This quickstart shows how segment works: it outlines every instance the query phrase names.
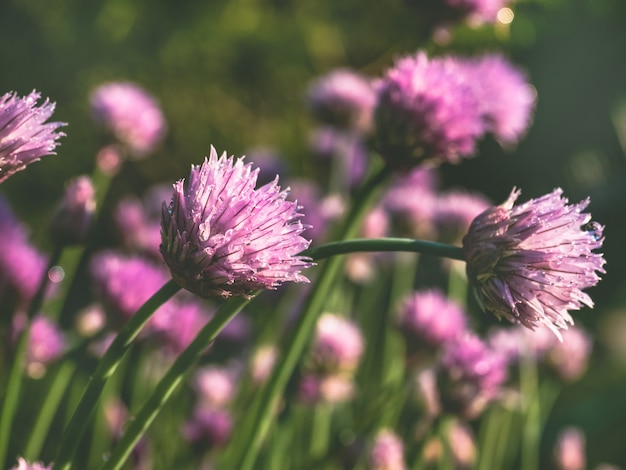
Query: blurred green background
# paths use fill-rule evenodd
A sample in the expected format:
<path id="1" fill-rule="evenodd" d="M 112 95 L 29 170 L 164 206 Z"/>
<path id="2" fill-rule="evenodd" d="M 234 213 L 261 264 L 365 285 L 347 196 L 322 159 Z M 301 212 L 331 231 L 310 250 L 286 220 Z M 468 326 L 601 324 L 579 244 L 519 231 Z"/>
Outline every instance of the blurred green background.
<path id="1" fill-rule="evenodd" d="M 210 145 L 237 155 L 259 146 L 274 148 L 284 156 L 294 174 L 307 175 L 314 164 L 307 144 L 312 123 L 304 105 L 304 94 L 310 81 L 336 67 L 350 67 L 374 77 L 380 75 L 396 56 L 424 48 L 433 53 L 456 52 L 470 54 L 488 50 L 501 50 L 526 71 L 539 96 L 533 126 L 517 148 L 504 150 L 491 140 L 482 141 L 478 158 L 441 168 L 444 186 L 461 186 L 482 191 L 496 203 L 505 199 L 513 185 L 523 189 L 523 201 L 561 186 L 572 202 L 591 196 L 590 213 L 605 226 L 606 278 L 590 292 L 599 307 L 574 317 L 598 335 L 598 352 L 587 378 L 567 392 L 548 427 L 550 433 L 563 424 L 558 416 L 576 417 L 588 433 L 589 455 L 624 464 L 623 436 L 626 431 L 626 381 L 625 290 L 626 179 L 626 3 L 622 0 L 522 0 L 514 4 L 515 18 L 511 25 L 473 29 L 463 26 L 454 29 L 451 43 L 444 46 L 429 42 L 424 16 L 403 1 L 345 0 L 221 0 L 203 1 L 47 0 L 1 0 L 0 5 L 0 93 L 15 91 L 22 96 L 35 89 L 58 104 L 54 119 L 68 122 L 57 156 L 48 157 L 6 181 L 0 189 L 32 229 L 38 245 L 46 247 L 44 220 L 69 177 L 91 172 L 101 141 L 89 114 L 88 95 L 97 86 L 110 80 L 131 80 L 143 86 L 160 101 L 170 127 L 167 138 L 154 157 L 133 163 L 115 183 L 115 195 L 139 193 L 155 182 L 172 182 L 188 173 L 189 165 L 201 162 Z"/>

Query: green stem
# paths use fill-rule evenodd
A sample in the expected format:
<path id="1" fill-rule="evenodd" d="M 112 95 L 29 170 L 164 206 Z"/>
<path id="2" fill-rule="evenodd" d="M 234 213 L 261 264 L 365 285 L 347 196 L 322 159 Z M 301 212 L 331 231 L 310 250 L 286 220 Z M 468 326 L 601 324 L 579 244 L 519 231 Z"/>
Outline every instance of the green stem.
<path id="1" fill-rule="evenodd" d="M 77 364 L 72 360 L 68 360 L 61 363 L 46 394 L 37 418 L 35 422 L 36 424 L 32 430 L 23 455 L 28 460 L 32 462 L 38 459 L 42 447 L 49 430 L 52 421 L 58 408 L 59 403 L 66 393 L 66 388 L 74 373 Z"/>
<path id="2" fill-rule="evenodd" d="M 4 465 L 6 457 L 13 419 L 17 410 L 21 386 L 24 365 L 26 357 L 30 332 L 31 320 L 41 307 L 47 285 L 49 280 L 48 275 L 49 269 L 57 263 L 62 251 L 62 247 L 56 246 L 50 257 L 47 267 L 43 273 L 39 283 L 38 288 L 28 308 L 25 323 L 22 330 L 19 334 L 11 371 L 9 377 L 0 417 L 0 465 Z"/>
<path id="3" fill-rule="evenodd" d="M 172 395 L 187 373 L 219 333 L 238 312 L 248 303 L 251 299 L 233 298 L 223 304 L 209 323 L 205 325 L 192 342 L 179 356 L 156 386 L 155 390 L 135 417 L 129 424 L 115 449 L 103 467 L 103 470 L 117 470 L 121 468 L 137 443 L 154 420 L 162 408 Z"/>
<path id="4" fill-rule="evenodd" d="M 155 310 L 172 297 L 181 287 L 171 279 L 143 305 L 128 321 L 116 336 L 114 340 L 104 355 L 91 378 L 65 431 L 52 468 L 65 470 L 70 468 L 72 457 L 78 445 L 86 427 L 92 416 L 103 389 L 109 378 L 115 371 L 125 353 Z"/>
<path id="5" fill-rule="evenodd" d="M 272 414 L 285 387 L 302 354 L 314 328 L 318 317 L 334 284 L 341 267 L 341 257 L 332 257 L 322 267 L 293 332 L 288 338 L 284 351 L 283 360 L 277 364 L 268 382 L 260 394 L 252 415 L 252 426 L 249 435 L 243 435 L 241 439 L 243 456 L 241 465 L 234 467 L 243 470 L 248 470 L 252 468 L 272 422 Z M 369 206 L 377 198 L 379 186 L 391 175 L 391 170 L 385 167 L 367 181 L 357 195 L 349 213 L 338 233 L 334 238 L 341 240 L 354 236 Z M 314 259 L 319 259 L 337 254 L 350 252 L 337 247 L 337 243 L 330 243 L 331 248 L 313 248 L 303 252 Z"/>
<path id="6" fill-rule="evenodd" d="M 412 252 L 440 256 L 460 260 L 465 260 L 462 248 L 446 244 L 435 242 L 405 238 L 375 238 L 373 239 L 355 239 L 332 242 L 305 250 L 301 254 L 312 258 L 318 260 L 338 255 L 357 252 Z"/>

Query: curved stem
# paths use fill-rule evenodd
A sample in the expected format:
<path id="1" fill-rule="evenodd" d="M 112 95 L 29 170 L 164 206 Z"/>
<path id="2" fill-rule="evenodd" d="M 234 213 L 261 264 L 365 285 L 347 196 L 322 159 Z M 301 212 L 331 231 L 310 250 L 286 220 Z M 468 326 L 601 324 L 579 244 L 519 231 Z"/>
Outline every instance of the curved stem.
<path id="1" fill-rule="evenodd" d="M 115 371 L 125 353 L 148 320 L 155 311 L 159 307 L 180 290 L 180 286 L 171 279 L 144 304 L 128 321 L 116 336 L 104 355 L 89 382 L 65 431 L 55 459 L 53 469 L 69 469 L 72 457 L 79 443 L 84 431 L 94 412 L 96 404 L 108 379 Z"/>
<path id="2" fill-rule="evenodd" d="M 377 238 L 375 239 L 356 239 L 346 240 L 328 243 L 317 247 L 310 248 L 302 252 L 301 255 L 308 256 L 316 260 L 318 260 L 338 255 L 357 252 L 412 252 L 433 255 L 450 258 L 458 260 L 465 260 L 461 247 L 436 242 L 403 238 Z"/>
<path id="3" fill-rule="evenodd" d="M 233 298 L 222 305 L 213 318 L 205 325 L 192 342 L 181 354 L 172 365 L 160 381 L 150 397 L 135 417 L 129 424 L 118 444 L 103 467 L 103 470 L 117 470 L 121 468 L 137 443 L 154 420 L 162 408 L 182 381 L 187 373 L 219 333 L 228 323 L 251 299 Z"/>

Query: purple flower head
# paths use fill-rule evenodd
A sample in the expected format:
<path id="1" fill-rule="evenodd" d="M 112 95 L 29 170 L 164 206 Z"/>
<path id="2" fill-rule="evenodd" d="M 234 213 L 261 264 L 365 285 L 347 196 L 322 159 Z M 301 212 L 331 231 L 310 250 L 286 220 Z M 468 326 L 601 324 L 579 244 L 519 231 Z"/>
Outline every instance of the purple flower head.
<path id="1" fill-rule="evenodd" d="M 505 203 L 489 209 L 476 217 L 463 240 L 463 248 L 467 265 L 468 278 L 483 309 L 493 312 L 498 318 L 503 317 L 532 329 L 542 324 L 552 329 L 558 337 L 558 329 L 566 329 L 573 321 L 568 311 L 579 309 L 584 305 L 592 307 L 593 301 L 582 289 L 595 285 L 600 279 L 598 273 L 605 273 L 603 255 L 592 251 L 601 247 L 603 226 L 591 221 L 591 215 L 583 212 L 589 203 L 588 199 L 572 205 L 562 196 L 562 189 L 556 189 L 551 193 L 517 206 L 513 204 L 521 192 L 514 189 Z"/>
<path id="2" fill-rule="evenodd" d="M 156 335 L 159 346 L 163 347 L 166 353 L 177 355 L 181 353 L 193 340 L 197 334 L 206 324 L 210 319 L 210 314 L 206 306 L 199 302 L 191 301 L 185 301 L 187 302 L 173 303 L 161 309 L 153 315 L 150 321 L 150 331 Z"/>
<path id="3" fill-rule="evenodd" d="M 191 419 L 184 423 L 182 430 L 182 435 L 189 441 L 200 446 L 204 449 L 208 447 L 222 447 L 228 442 L 232 433 L 233 424 L 233 420 L 229 412 L 225 410 L 220 410 L 208 409 L 201 407 L 196 407 Z"/>
<path id="4" fill-rule="evenodd" d="M 47 466 L 40 462 L 30 463 L 21 457 L 17 457 L 18 464 L 9 470 L 52 470 L 52 464 Z"/>
<path id="5" fill-rule="evenodd" d="M 62 245 L 67 245 L 83 243 L 86 239 L 96 208 L 95 191 L 91 179 L 87 176 L 80 176 L 71 180 L 66 187 L 65 193 L 53 216 L 51 224 L 51 236 L 54 241 Z"/>
<path id="6" fill-rule="evenodd" d="M 51 116 L 55 108 L 55 103 L 51 103 L 47 98 L 38 108 L 37 103 L 41 96 L 38 92 L 34 91 L 27 96 L 21 98 L 15 93 L 7 93 L 0 97 L 0 183 L 15 173 L 22 170 L 29 164 L 39 160 L 43 156 L 54 154 L 54 150 L 58 144 L 57 139 L 65 134 L 55 130 L 67 124 L 59 122 L 46 122 Z"/>
<path id="7" fill-rule="evenodd" d="M 403 470 L 407 468 L 404 461 L 404 445 L 402 440 L 392 431 L 388 429 L 383 429 L 377 433 L 368 456 L 369 464 L 368 468 L 372 470 Z"/>
<path id="8" fill-rule="evenodd" d="M 325 312 L 318 320 L 311 353 L 311 358 L 316 370 L 332 373 L 337 372 L 350 372 L 356 369 L 364 349 L 364 341 L 360 330 L 351 320 Z"/>
<path id="9" fill-rule="evenodd" d="M 453 190 L 438 195 L 436 196 L 433 218 L 440 240 L 449 243 L 458 243 L 467 231 L 471 223 L 477 215 L 483 212 L 492 205 L 484 196 L 463 191 Z"/>
<path id="10" fill-rule="evenodd" d="M 66 341 L 61 330 L 56 324 L 46 317 L 38 315 L 33 318 L 30 327 L 26 357 L 26 371 L 32 377 L 40 377 L 44 375 L 46 371 L 46 367 L 60 357 L 66 349 Z M 13 320 L 14 333 L 17 333 L 23 330 L 26 319 L 25 315 L 16 315 Z"/>
<path id="11" fill-rule="evenodd" d="M 567 382 L 571 382 L 577 380 L 586 372 L 590 355 L 592 351 L 593 344 L 592 339 L 586 331 L 579 327 L 573 326 L 562 332 L 563 342 L 554 341 L 553 347 L 548 351 L 546 359 L 549 365 L 553 367 L 561 378 Z"/>
<path id="12" fill-rule="evenodd" d="M 527 81 L 525 74 L 510 63 L 501 55 L 489 54 L 479 58 L 467 60 L 464 64 L 477 97 L 487 132 L 491 132 L 499 142 L 505 145 L 515 144 L 524 135 L 530 124 L 536 100 L 536 94 L 534 89 Z"/>
<path id="13" fill-rule="evenodd" d="M 308 103 L 314 117 L 323 123 L 336 127 L 361 133 L 370 131 L 372 123 L 372 114 L 376 101 L 376 95 L 369 80 L 357 73 L 346 69 L 337 69 L 318 79 L 310 85 L 308 92 Z"/>
<path id="14" fill-rule="evenodd" d="M 415 55 L 401 58 L 375 85 L 378 95 L 378 103 L 374 113 L 376 129 L 375 146 L 386 162 L 396 168 L 403 169 L 423 163 L 444 161 L 453 163 L 474 153 L 477 139 L 481 138 L 485 131 L 478 100 L 459 60 L 451 57 L 429 59 L 423 51 Z"/>
<path id="15" fill-rule="evenodd" d="M 300 236 L 305 227 L 300 223 L 297 203 L 286 200 L 287 192 L 281 191 L 276 181 L 254 190 L 258 172 L 241 159 L 235 160 L 224 153 L 220 158 L 212 146 L 209 158 L 200 166 L 193 165 L 186 187 L 182 178 L 174 186 L 174 193 L 169 206 L 163 205 L 161 252 L 175 281 L 188 290 L 204 298 L 236 296 L 248 296 L 257 289 L 274 289 L 286 281 L 309 282 L 306 278 L 299 271 L 312 265 L 308 259 L 297 254 L 308 247 L 309 242 Z"/>
<path id="16" fill-rule="evenodd" d="M 90 265 L 90 272 L 95 283 L 96 289 L 104 304 L 122 317 L 122 320 L 128 319 L 155 293 L 168 281 L 167 273 L 159 267 L 140 257 L 123 255 L 112 251 L 103 251 L 93 256 Z M 167 308 L 167 303 L 161 308 Z"/>
<path id="17" fill-rule="evenodd" d="M 320 375 L 310 373 L 302 376 L 299 385 L 299 398 L 306 404 L 326 403 L 333 404 L 345 401 L 351 399 L 354 394 L 354 385 L 353 378 L 342 374 Z"/>
<path id="18" fill-rule="evenodd" d="M 47 262 L 43 254 L 30 244 L 28 234 L 26 229 L 17 218 L 6 200 L 0 196 L 0 242 L 4 248 L 0 252 L 0 296 L 2 300 L 0 311 L 11 313 L 16 308 L 22 308 L 34 296 L 40 281 L 45 271 Z"/>
<path id="19" fill-rule="evenodd" d="M 446 298 L 439 289 L 431 289 L 413 293 L 402 300 L 398 313 L 398 325 L 407 340 L 409 350 L 438 349 L 459 337 L 467 328 L 467 320 L 464 310 L 456 303 Z"/>
<path id="20" fill-rule="evenodd" d="M 443 408 L 469 418 L 477 416 L 488 402 L 496 398 L 506 377 L 506 362 L 505 357 L 489 348 L 477 337 L 468 332 L 454 341 L 447 343 L 441 360 L 438 381 L 440 395 Z"/>
<path id="21" fill-rule="evenodd" d="M 90 97 L 91 109 L 95 120 L 99 124 L 116 139 L 127 147 L 133 156 L 140 158 L 151 152 L 163 138 L 167 127 L 164 117 L 156 100 L 140 87 L 132 83 L 126 82 L 112 82 L 100 86 L 93 91 Z"/>

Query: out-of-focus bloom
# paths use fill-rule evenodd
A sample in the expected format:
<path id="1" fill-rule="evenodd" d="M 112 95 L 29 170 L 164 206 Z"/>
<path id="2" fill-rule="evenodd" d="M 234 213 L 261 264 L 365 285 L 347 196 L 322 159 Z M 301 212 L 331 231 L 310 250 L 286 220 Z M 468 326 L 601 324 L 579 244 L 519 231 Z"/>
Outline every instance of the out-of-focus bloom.
<path id="1" fill-rule="evenodd" d="M 364 340 L 358 327 L 351 320 L 329 313 L 324 313 L 317 321 L 316 332 L 310 356 L 313 366 L 317 370 L 331 373 L 340 372 L 351 372 L 356 369 L 364 349 Z"/>
<path id="2" fill-rule="evenodd" d="M 198 333 L 210 320 L 211 316 L 206 306 L 199 302 L 191 301 L 183 301 L 169 304 L 160 309 L 151 317 L 149 325 L 150 332 L 155 333 L 157 340 L 157 344 L 168 353 L 175 355 L 180 354 L 194 339 Z"/>
<path id="3" fill-rule="evenodd" d="M 87 176 L 79 176 L 68 183 L 64 195 L 53 216 L 51 223 L 51 237 L 57 244 L 64 245 L 79 244 L 85 242 L 91 224 L 96 207 L 95 192 L 91 179 Z"/>
<path id="4" fill-rule="evenodd" d="M 106 313 L 103 306 L 98 303 L 92 303 L 80 310 L 76 316 L 75 325 L 76 331 L 82 336 L 87 337 L 91 337 L 93 336 L 104 328 L 106 324 Z"/>
<path id="5" fill-rule="evenodd" d="M 378 102 L 374 113 L 375 125 L 375 146 L 386 162 L 396 168 L 407 168 L 426 162 L 458 162 L 461 158 L 470 156 L 474 153 L 477 140 L 486 132 L 477 96 L 463 71 L 462 63 L 456 58 L 450 57 L 429 59 L 423 51 L 415 55 L 399 59 L 375 85 L 378 96 Z"/>
<path id="6" fill-rule="evenodd" d="M 90 271 L 97 291 L 106 307 L 113 309 L 114 313 L 121 315 L 123 321 L 128 319 L 154 294 L 168 281 L 167 273 L 161 268 L 138 256 L 129 256 L 107 250 L 94 255 L 90 263 Z M 167 303 L 158 310 L 167 307 Z"/>
<path id="7" fill-rule="evenodd" d="M 482 195 L 461 191 L 454 190 L 438 194 L 436 197 L 433 216 L 433 220 L 437 230 L 439 240 L 448 243 L 456 243 L 460 241 L 469 228 L 474 218 L 491 206 L 490 202 Z"/>
<path id="8" fill-rule="evenodd" d="M 561 432 L 558 438 L 554 453 L 554 458 L 556 466 L 558 470 L 584 470 L 586 466 L 585 434 L 579 428 L 573 427 L 568 427 Z"/>
<path id="9" fill-rule="evenodd" d="M 29 164 L 39 160 L 43 156 L 54 154 L 54 150 L 58 144 L 57 139 L 66 134 L 60 132 L 56 132 L 58 128 L 67 124 L 59 122 L 46 122 L 51 116 L 56 106 L 47 99 L 38 107 L 37 102 L 40 98 L 41 94 L 33 90 L 28 96 L 18 97 L 16 93 L 6 93 L 0 97 L 0 183 L 15 173 L 22 170 Z"/>
<path id="10" fill-rule="evenodd" d="M 66 349 L 66 342 L 63 334 L 61 330 L 56 324 L 46 317 L 37 314 L 32 320 L 30 326 L 25 365 L 27 373 L 32 377 L 38 378 L 44 375 L 46 371 L 46 367 L 60 357 Z M 22 332 L 27 318 L 23 315 L 16 315 L 13 320 L 13 325 L 15 333 Z"/>
<path id="11" fill-rule="evenodd" d="M 471 24 L 491 23 L 495 22 L 499 10 L 511 2 L 511 0 L 445 0 L 445 3 L 449 10 L 450 19 L 457 19 L 466 18 Z"/>
<path id="12" fill-rule="evenodd" d="M 419 369 L 414 376 L 413 385 L 417 393 L 417 397 L 422 409 L 427 416 L 433 418 L 440 414 L 442 410 L 439 396 L 437 388 L 437 377 L 435 367 L 426 367 L 428 368 Z"/>
<path id="13" fill-rule="evenodd" d="M 589 358 L 592 348 L 592 339 L 588 333 L 580 328 L 574 326 L 562 332 L 563 342 L 555 341 L 553 346 L 548 352 L 546 359 L 549 365 L 553 367 L 562 379 L 569 382 L 577 380 L 586 372 Z"/>
<path id="14" fill-rule="evenodd" d="M 236 388 L 236 375 L 234 370 L 228 368 L 215 366 L 207 366 L 197 370 L 194 379 L 194 386 L 197 391 L 201 405 L 206 408 L 220 408 L 224 407 L 230 403 L 234 397 Z"/>
<path id="15" fill-rule="evenodd" d="M 47 262 L 44 256 L 34 247 L 30 244 L 28 234 L 26 229 L 17 218 L 6 200 L 0 196 L 0 242 L 4 248 L 0 252 L 0 296 L 1 300 L 0 311 L 10 314 L 14 309 L 24 308 L 26 304 L 35 294 L 41 279 L 45 271 Z"/>
<path id="16" fill-rule="evenodd" d="M 443 293 L 437 289 L 426 290 L 414 292 L 401 301 L 398 311 L 398 325 L 407 341 L 407 347 L 411 351 L 437 350 L 458 337 L 467 330 L 467 318 L 461 306 L 445 297 Z"/>
<path id="17" fill-rule="evenodd" d="M 441 360 L 438 378 L 439 392 L 443 408 L 467 418 L 472 418 L 478 415 L 489 402 L 497 397 L 500 391 L 500 387 L 506 378 L 506 362 L 503 356 L 487 347 L 479 338 L 467 332 L 455 341 L 447 343 Z"/>
<path id="18" fill-rule="evenodd" d="M 133 156 L 139 158 L 151 152 L 163 138 L 167 127 L 164 117 L 156 100 L 143 89 L 135 84 L 127 82 L 112 82 L 100 86 L 93 91 L 90 97 L 91 110 L 95 120 L 99 124 L 116 139 L 127 147 Z"/>
<path id="19" fill-rule="evenodd" d="M 312 265 L 308 259 L 297 254 L 308 247 L 309 242 L 300 235 L 305 228 L 299 220 L 298 204 L 286 200 L 287 192 L 281 191 L 276 181 L 255 189 L 258 170 L 252 170 L 251 164 L 244 164 L 242 159 L 235 160 L 224 153 L 220 158 L 212 147 L 210 155 L 201 166 L 192 166 L 188 184 L 182 179 L 175 184 L 171 204 L 163 205 L 161 252 L 175 281 L 184 288 L 204 298 L 236 296 L 249 296 L 257 289 L 274 289 L 286 281 L 309 282 L 299 271 Z"/>
<path id="20" fill-rule="evenodd" d="M 600 280 L 598 273 L 604 273 L 604 260 L 602 254 L 592 252 L 603 245 L 602 226 L 591 221 L 591 215 L 583 212 L 589 203 L 588 199 L 569 206 L 567 199 L 563 198 L 561 189 L 556 189 L 551 193 L 517 206 L 513 204 L 521 192 L 515 189 L 503 204 L 489 209 L 476 217 L 463 240 L 463 249 L 467 265 L 467 274 L 476 296 L 483 309 L 532 329 L 544 324 L 559 335 L 558 329 L 566 329 L 573 321 L 568 310 L 580 309 L 584 305 L 593 307 L 593 300 L 581 290 L 594 285 Z"/>
<path id="21" fill-rule="evenodd" d="M 354 394 L 354 385 L 353 378 L 349 376 L 338 374 L 325 375 L 307 374 L 301 378 L 299 385 L 299 396 L 302 401 L 307 404 L 315 404 L 321 402 L 331 404 L 336 404 L 351 399 Z"/>
<path id="22" fill-rule="evenodd" d="M 202 407 L 196 407 L 190 420 L 186 421 L 183 425 L 182 434 L 187 440 L 202 447 L 203 449 L 224 446 L 228 441 L 232 433 L 233 424 L 233 420 L 229 412 L 225 410 L 206 409 Z"/>
<path id="23" fill-rule="evenodd" d="M 542 360 L 548 352 L 557 342 L 556 338 L 549 328 L 541 327 L 533 331 L 521 326 L 517 325 L 513 327 L 500 327 L 492 329 L 489 333 L 487 341 L 490 347 L 504 356 L 509 364 L 514 364 L 520 361 L 524 357 L 536 360 Z"/>
<path id="24" fill-rule="evenodd" d="M 352 187 L 356 186 L 362 181 L 367 169 L 369 156 L 369 152 L 361 135 L 344 131 L 329 127 L 321 127 L 313 130 L 309 139 L 311 148 L 314 154 L 328 162 L 328 167 L 327 172 L 339 172 L 331 177 Z"/>
<path id="25" fill-rule="evenodd" d="M 18 456 L 18 464 L 9 470 L 52 470 L 52 464 L 47 466 L 40 462 L 30 463 L 23 458 Z"/>
<path id="26" fill-rule="evenodd" d="M 119 201 L 114 211 L 114 221 L 123 246 L 128 249 L 138 251 L 158 260 L 162 260 L 159 248 L 161 241 L 161 210 L 164 202 L 168 203 L 171 198 L 171 185 L 156 185 L 149 189 L 142 199 L 132 196 L 128 196 Z"/>
<path id="27" fill-rule="evenodd" d="M 456 464 L 455 468 L 460 470 L 473 468 L 477 456 L 477 452 L 475 440 L 471 430 L 468 425 L 458 420 L 448 429 L 447 436 L 449 443 L 449 448 L 451 451 Z"/>
<path id="28" fill-rule="evenodd" d="M 278 355 L 277 348 L 273 345 L 270 344 L 259 347 L 252 356 L 251 365 L 250 364 L 252 380 L 258 384 L 263 384 L 269 377 L 275 365 Z"/>
<path id="29" fill-rule="evenodd" d="M 377 433 L 368 456 L 368 469 L 375 470 L 404 470 L 406 467 L 404 460 L 404 446 L 402 440 L 392 431 L 388 429 L 383 429 Z"/>
<path id="30" fill-rule="evenodd" d="M 247 150 L 245 154 L 248 160 L 254 163 L 259 169 L 257 181 L 257 185 L 264 185 L 273 181 L 278 176 L 284 179 L 289 173 L 288 169 L 282 156 L 274 149 L 266 147 L 257 147 Z"/>
<path id="31" fill-rule="evenodd" d="M 478 99 L 487 132 L 491 132 L 497 140 L 506 145 L 514 144 L 524 135 L 530 123 L 535 104 L 536 94 L 534 89 L 528 82 L 523 72 L 515 67 L 499 54 L 488 54 L 477 58 L 467 60 L 464 66 Z"/>
<path id="32" fill-rule="evenodd" d="M 372 113 L 377 98 L 369 80 L 356 72 L 345 69 L 337 69 L 318 79 L 311 84 L 308 90 L 308 104 L 315 118 L 326 124 L 343 129 L 360 132 L 366 132 L 370 130 L 372 122 Z"/>
<path id="33" fill-rule="evenodd" d="M 420 167 L 416 167 L 407 173 L 396 175 L 383 198 L 383 205 L 391 215 L 396 228 L 393 232 L 417 238 L 424 238 L 431 239 L 436 235 L 435 218 L 434 220 L 438 197 L 436 193 L 437 184 L 437 175 L 433 170 Z"/>

